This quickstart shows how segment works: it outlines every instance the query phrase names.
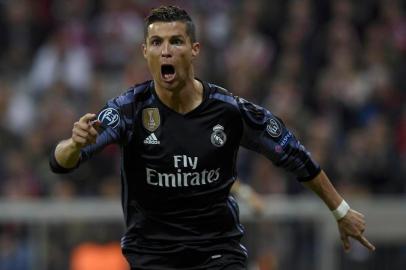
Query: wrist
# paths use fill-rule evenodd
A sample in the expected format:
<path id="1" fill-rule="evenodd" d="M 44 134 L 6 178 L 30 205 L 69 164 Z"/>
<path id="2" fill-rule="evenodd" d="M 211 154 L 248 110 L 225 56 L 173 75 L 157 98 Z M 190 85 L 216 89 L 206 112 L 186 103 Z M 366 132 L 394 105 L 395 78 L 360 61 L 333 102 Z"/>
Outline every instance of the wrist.
<path id="1" fill-rule="evenodd" d="M 350 209 L 350 207 L 346 201 L 344 200 L 342 200 L 342 201 L 338 207 L 334 210 L 332 212 L 334 216 L 337 221 L 341 219 L 347 214 Z"/>
<path id="2" fill-rule="evenodd" d="M 68 139 L 63 141 L 62 141 L 57 145 L 55 149 L 54 154 L 55 159 L 59 165 L 65 168 L 70 168 L 75 167 L 80 158 L 81 149 L 72 139 Z"/>
<path id="3" fill-rule="evenodd" d="M 67 140 L 61 145 L 63 146 L 69 151 L 73 153 L 76 152 L 80 152 L 82 148 L 82 145 L 76 142 L 71 138 Z"/>

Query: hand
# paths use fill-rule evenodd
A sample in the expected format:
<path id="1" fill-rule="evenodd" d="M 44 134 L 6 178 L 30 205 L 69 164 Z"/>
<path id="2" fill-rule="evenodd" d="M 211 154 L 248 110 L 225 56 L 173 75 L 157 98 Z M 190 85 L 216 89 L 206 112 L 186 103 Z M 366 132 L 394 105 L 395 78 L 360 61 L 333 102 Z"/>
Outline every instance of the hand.
<path id="1" fill-rule="evenodd" d="M 100 121 L 97 120 L 93 121 L 96 116 L 95 114 L 87 113 L 78 120 L 80 121 L 75 122 L 73 126 L 71 139 L 74 145 L 78 150 L 90 144 L 95 143 L 98 135 L 97 129 L 100 125 Z"/>
<path id="2" fill-rule="evenodd" d="M 363 235 L 364 230 L 365 232 L 366 224 L 364 219 L 364 215 L 354 210 L 350 209 L 346 215 L 341 219 L 337 221 L 340 234 L 341 238 L 345 252 L 349 251 L 351 247 L 350 243 L 349 238 L 350 237 L 354 238 L 371 251 L 375 251 L 375 246 L 370 243 Z"/>
<path id="3" fill-rule="evenodd" d="M 239 180 L 237 180 L 232 187 L 231 192 L 235 193 L 236 195 L 242 199 L 253 209 L 256 214 L 261 214 L 264 212 L 265 208 L 265 203 L 261 195 L 259 194 L 248 185 L 243 183 Z"/>
<path id="4" fill-rule="evenodd" d="M 253 209 L 256 214 L 263 214 L 263 213 L 265 210 L 265 203 L 261 195 L 254 191 L 253 191 L 251 195 L 250 199 L 247 200 L 247 202 Z"/>

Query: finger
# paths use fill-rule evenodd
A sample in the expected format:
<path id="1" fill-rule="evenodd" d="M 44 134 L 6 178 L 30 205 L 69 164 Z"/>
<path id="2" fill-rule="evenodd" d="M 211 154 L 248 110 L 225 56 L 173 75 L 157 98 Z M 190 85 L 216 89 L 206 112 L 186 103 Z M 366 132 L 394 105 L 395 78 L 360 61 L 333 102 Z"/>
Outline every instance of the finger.
<path id="1" fill-rule="evenodd" d="M 74 129 L 73 129 L 72 133 L 77 136 L 86 139 L 89 137 L 89 132 L 85 130 L 76 128 Z"/>
<path id="2" fill-rule="evenodd" d="M 363 219 L 366 217 L 361 213 L 355 210 L 351 209 L 355 214 Z"/>
<path id="3" fill-rule="evenodd" d="M 357 226 L 364 227 L 366 226 L 366 222 L 364 218 L 360 216 L 355 216 L 354 220 L 357 222 L 355 223 Z"/>
<path id="4" fill-rule="evenodd" d="M 79 122 L 81 121 L 74 123 L 76 124 L 75 127 L 88 131 L 90 130 L 91 126 L 90 124 L 89 126 L 89 122 Z"/>
<path id="5" fill-rule="evenodd" d="M 90 134 L 94 136 L 98 136 L 99 134 L 99 129 L 101 122 L 98 120 L 94 120 L 90 122 L 91 126 L 89 130 Z"/>
<path id="6" fill-rule="evenodd" d="M 361 220 L 356 220 L 358 221 L 354 222 L 354 235 L 357 235 L 357 231 L 364 231 L 366 227 L 366 225 L 365 221 Z"/>
<path id="7" fill-rule="evenodd" d="M 341 239 L 343 246 L 345 252 L 349 252 L 349 251 L 351 247 L 350 243 L 349 238 L 348 236 L 342 236 Z"/>
<path id="8" fill-rule="evenodd" d="M 92 122 L 92 126 L 97 129 L 101 126 L 101 121 L 99 120 L 93 120 Z"/>
<path id="9" fill-rule="evenodd" d="M 371 251 L 374 251 L 375 250 L 375 246 L 370 243 L 366 238 L 367 237 L 361 236 L 358 238 L 357 238 L 360 242 L 360 243 L 366 247 Z"/>
<path id="10" fill-rule="evenodd" d="M 96 143 L 97 136 L 94 136 L 85 131 L 81 130 L 76 130 L 73 134 L 72 139 L 73 137 L 74 141 L 79 143 L 83 146 L 87 145 L 91 143 Z"/>
<path id="11" fill-rule="evenodd" d="M 96 143 L 96 142 L 98 135 L 97 131 L 93 128 L 91 130 L 92 134 L 89 134 L 89 139 L 91 143 Z M 94 133 L 96 134 L 93 134 Z"/>
<path id="12" fill-rule="evenodd" d="M 97 137 L 98 136 L 98 132 L 96 128 L 92 126 L 91 126 L 89 130 L 88 129 L 89 134 L 93 137 Z"/>
<path id="13" fill-rule="evenodd" d="M 79 122 L 83 123 L 87 123 L 92 120 L 96 117 L 96 114 L 90 113 L 88 113 L 84 115 L 79 119 Z"/>
<path id="14" fill-rule="evenodd" d="M 73 134 L 72 139 L 74 142 L 82 147 L 87 143 L 87 140 L 85 138 L 75 135 L 74 136 Z"/>
<path id="15" fill-rule="evenodd" d="M 97 119 L 96 119 L 89 121 L 90 122 L 88 123 L 94 127 L 96 127 L 100 125 L 101 123 L 101 121 Z"/>
<path id="16" fill-rule="evenodd" d="M 78 130 L 77 133 L 78 136 L 82 137 L 90 143 L 95 143 L 98 136 L 98 135 L 97 131 L 92 128 L 94 130 Z"/>

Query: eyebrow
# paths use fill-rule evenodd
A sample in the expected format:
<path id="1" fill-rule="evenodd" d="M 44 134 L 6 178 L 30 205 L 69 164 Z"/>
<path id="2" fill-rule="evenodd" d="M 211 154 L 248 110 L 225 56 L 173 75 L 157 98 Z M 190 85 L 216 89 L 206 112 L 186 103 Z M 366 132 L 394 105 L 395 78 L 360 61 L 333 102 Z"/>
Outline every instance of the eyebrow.
<path id="1" fill-rule="evenodd" d="M 178 38 L 184 39 L 185 37 L 182 35 L 172 35 L 174 36 L 170 36 L 169 39 Z M 163 37 L 156 35 L 152 35 L 154 36 L 150 36 L 149 39 L 163 39 Z"/>
<path id="2" fill-rule="evenodd" d="M 173 35 L 175 36 L 171 36 L 171 38 L 184 38 L 184 36 L 182 35 Z"/>

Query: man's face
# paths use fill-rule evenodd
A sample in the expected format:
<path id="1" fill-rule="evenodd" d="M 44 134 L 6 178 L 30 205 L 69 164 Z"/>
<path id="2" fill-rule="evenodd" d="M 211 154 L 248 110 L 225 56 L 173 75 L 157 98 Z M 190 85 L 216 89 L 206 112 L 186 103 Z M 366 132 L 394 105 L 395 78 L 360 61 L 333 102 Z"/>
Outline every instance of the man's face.
<path id="1" fill-rule="evenodd" d="M 162 87 L 166 89 L 173 90 L 181 88 L 191 76 L 193 80 L 193 73 L 192 60 L 198 55 L 200 47 L 199 42 L 192 43 L 190 38 L 187 34 L 186 29 L 186 24 L 179 21 L 173 22 L 156 22 L 149 25 L 145 44 L 143 44 L 143 53 L 154 81 Z"/>

